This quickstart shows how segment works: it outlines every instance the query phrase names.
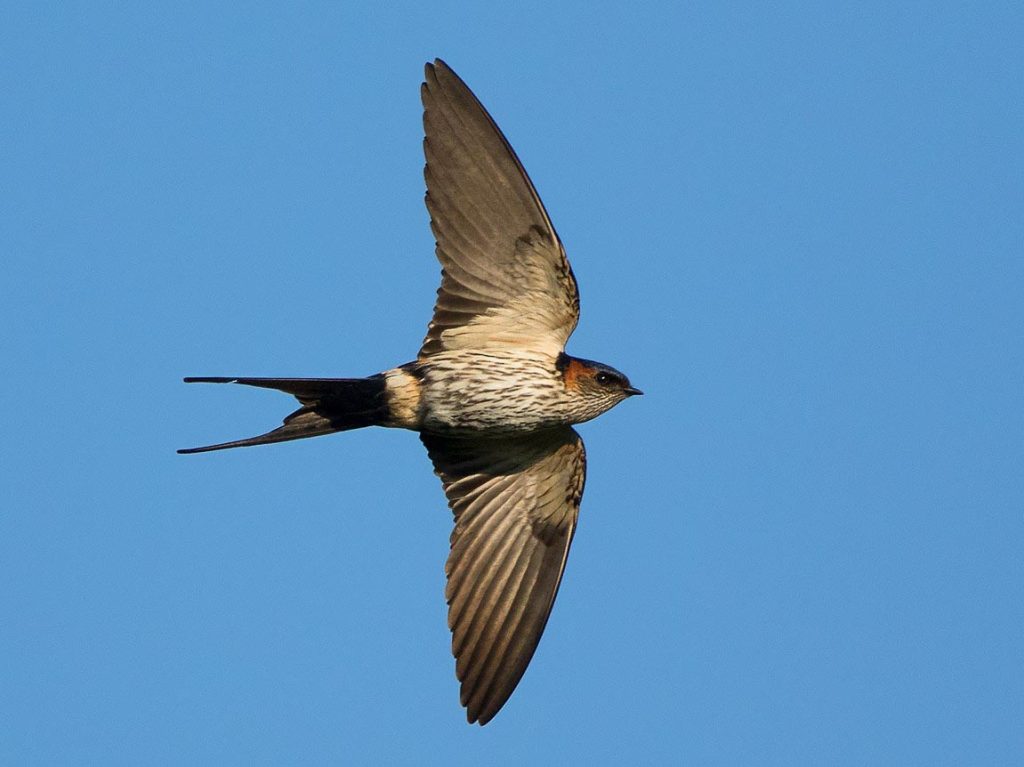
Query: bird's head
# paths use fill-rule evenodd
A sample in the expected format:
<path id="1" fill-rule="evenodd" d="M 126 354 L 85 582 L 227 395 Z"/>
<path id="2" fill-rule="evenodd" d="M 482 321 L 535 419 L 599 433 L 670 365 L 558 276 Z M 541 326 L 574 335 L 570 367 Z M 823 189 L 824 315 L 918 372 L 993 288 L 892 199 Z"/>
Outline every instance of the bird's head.
<path id="1" fill-rule="evenodd" d="M 563 354 L 558 361 L 558 368 L 570 397 L 577 422 L 589 420 L 606 411 L 630 396 L 643 394 L 640 390 L 632 386 L 626 375 L 611 367 L 597 362 L 576 358 Z"/>

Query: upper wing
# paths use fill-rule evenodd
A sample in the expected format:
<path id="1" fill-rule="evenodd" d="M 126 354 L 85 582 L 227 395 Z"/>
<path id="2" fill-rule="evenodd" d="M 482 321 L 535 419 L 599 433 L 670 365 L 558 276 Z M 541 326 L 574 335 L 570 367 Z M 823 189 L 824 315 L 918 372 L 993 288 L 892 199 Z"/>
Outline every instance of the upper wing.
<path id="1" fill-rule="evenodd" d="M 442 266 L 442 281 L 428 333 L 419 354 L 421 358 L 442 350 L 523 346 L 559 354 L 577 324 L 579 309 L 578 289 L 563 247 L 533 186 L 506 138 L 464 82 L 440 59 L 427 66 L 421 94 L 424 107 L 426 203 L 437 243 L 436 254 Z"/>
<path id="2" fill-rule="evenodd" d="M 564 427 L 519 438 L 505 439 L 460 438 L 421 434 L 456 519 L 446 566 L 449 619 L 462 701 L 470 722 L 486 723 L 500 710 L 518 684 L 538 644 L 556 595 L 575 528 L 585 477 L 585 454 L 582 440 L 572 428 Z"/>

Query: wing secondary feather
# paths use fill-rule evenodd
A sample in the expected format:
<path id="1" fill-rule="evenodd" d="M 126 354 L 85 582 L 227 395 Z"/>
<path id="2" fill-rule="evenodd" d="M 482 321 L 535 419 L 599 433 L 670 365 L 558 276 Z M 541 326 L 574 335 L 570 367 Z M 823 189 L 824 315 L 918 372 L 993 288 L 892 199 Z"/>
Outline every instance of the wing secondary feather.
<path id="1" fill-rule="evenodd" d="M 575 527 L 585 479 L 585 454 L 582 440 L 572 428 L 563 427 L 513 439 L 460 438 L 421 434 L 456 519 L 446 569 L 449 619 L 461 695 L 470 722 L 486 723 L 500 710 L 518 684 L 538 645 L 558 590 Z"/>
<path id="2" fill-rule="evenodd" d="M 464 82 L 442 60 L 426 66 L 426 79 L 421 92 L 424 107 L 426 203 L 437 243 L 436 254 L 442 266 L 442 282 L 420 359 L 444 350 L 522 346 L 559 354 L 577 324 L 579 309 L 578 288 L 559 238 L 528 175 L 499 128 Z"/>

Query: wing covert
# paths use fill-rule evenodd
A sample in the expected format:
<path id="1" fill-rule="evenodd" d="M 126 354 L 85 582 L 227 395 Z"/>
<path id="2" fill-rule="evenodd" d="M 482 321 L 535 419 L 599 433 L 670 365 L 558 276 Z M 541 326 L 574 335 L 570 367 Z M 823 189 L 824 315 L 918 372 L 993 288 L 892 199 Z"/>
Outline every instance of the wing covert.
<path id="1" fill-rule="evenodd" d="M 585 454 L 582 440 L 572 428 L 564 427 L 509 440 L 451 437 L 421 434 L 456 518 L 446 567 L 449 622 L 461 696 L 469 721 L 485 724 L 500 710 L 518 684 L 537 647 L 558 590 L 575 527 L 585 479 Z"/>
<path id="2" fill-rule="evenodd" d="M 435 253 L 442 266 L 442 281 L 430 326 L 419 357 L 450 349 L 525 346 L 560 353 L 576 325 L 579 309 L 578 288 L 561 243 L 533 185 L 506 138 L 467 86 L 445 63 L 439 60 L 427 65 L 421 93 L 424 109 L 426 202 L 437 244 Z"/>

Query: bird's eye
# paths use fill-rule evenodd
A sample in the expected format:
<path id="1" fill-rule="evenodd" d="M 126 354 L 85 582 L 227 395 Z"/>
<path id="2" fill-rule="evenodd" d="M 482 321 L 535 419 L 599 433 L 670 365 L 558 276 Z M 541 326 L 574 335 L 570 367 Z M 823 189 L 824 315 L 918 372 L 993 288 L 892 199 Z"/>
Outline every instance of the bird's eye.
<path id="1" fill-rule="evenodd" d="M 611 375 L 605 372 L 599 372 L 595 377 L 596 382 L 601 385 L 608 385 L 612 383 L 614 379 Z"/>

